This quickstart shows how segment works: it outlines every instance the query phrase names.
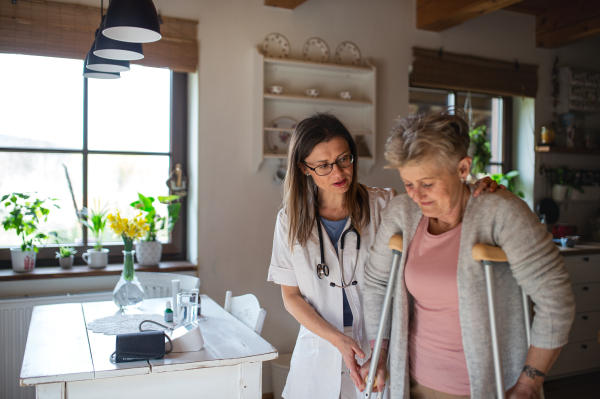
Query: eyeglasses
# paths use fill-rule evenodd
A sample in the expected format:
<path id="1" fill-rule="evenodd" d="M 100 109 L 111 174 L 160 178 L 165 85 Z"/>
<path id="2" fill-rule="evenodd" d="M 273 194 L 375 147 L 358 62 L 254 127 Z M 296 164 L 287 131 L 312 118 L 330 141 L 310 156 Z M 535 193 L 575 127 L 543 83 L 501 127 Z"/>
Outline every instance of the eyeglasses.
<path id="1" fill-rule="evenodd" d="M 353 155 L 346 155 L 336 161 L 337 162 L 327 164 L 327 163 L 318 166 L 314 168 L 310 167 L 304 162 L 305 166 L 314 171 L 317 175 L 321 176 L 325 176 L 331 173 L 333 169 L 333 166 L 337 164 L 338 168 L 346 168 L 353 164 Z"/>

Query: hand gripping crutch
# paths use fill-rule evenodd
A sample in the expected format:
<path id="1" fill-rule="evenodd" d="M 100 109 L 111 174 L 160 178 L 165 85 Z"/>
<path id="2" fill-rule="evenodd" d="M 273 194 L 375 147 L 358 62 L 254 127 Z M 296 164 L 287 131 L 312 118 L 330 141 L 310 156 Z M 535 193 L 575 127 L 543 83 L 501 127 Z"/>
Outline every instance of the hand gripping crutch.
<path id="1" fill-rule="evenodd" d="M 489 311 L 491 335 L 497 394 L 498 399 L 505 398 L 505 393 L 502 363 L 498 338 L 498 327 L 494 299 L 494 277 L 492 267 L 492 262 L 507 262 L 507 257 L 503 250 L 498 247 L 481 244 L 476 244 L 472 250 L 473 259 L 477 261 L 481 261 L 484 267 L 487 291 L 488 307 Z M 527 347 L 529 348 L 531 335 L 531 312 L 529 298 L 525 292 L 521 288 L 521 293 L 523 301 L 524 315 L 526 330 Z"/>
<path id="2" fill-rule="evenodd" d="M 388 246 L 393 251 L 393 256 L 392 263 L 380 318 L 378 330 L 372 353 L 370 367 L 366 382 L 366 387 L 363 393 L 364 398 L 369 399 L 374 385 L 376 381 L 375 376 L 383 338 L 384 331 L 390 307 L 394 285 L 402 254 L 403 242 L 403 237 L 399 235 L 395 235 L 390 238 Z M 384 391 L 378 393 L 378 399 L 382 399 Z"/>

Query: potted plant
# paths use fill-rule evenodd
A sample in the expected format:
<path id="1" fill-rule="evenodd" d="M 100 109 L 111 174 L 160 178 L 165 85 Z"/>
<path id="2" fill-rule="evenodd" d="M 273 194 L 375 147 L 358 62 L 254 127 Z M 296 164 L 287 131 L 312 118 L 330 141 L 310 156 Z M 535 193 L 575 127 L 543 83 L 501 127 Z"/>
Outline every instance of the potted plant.
<path id="1" fill-rule="evenodd" d="M 161 258 L 162 254 L 162 244 L 157 239 L 157 232 L 166 227 L 170 233 L 179 217 L 181 203 L 177 202 L 181 197 L 177 195 L 172 195 L 164 197 L 160 196 L 158 198 L 159 202 L 167 205 L 167 210 L 168 214 L 166 217 L 158 215 L 154 206 L 155 199 L 152 197 L 147 197 L 138 193 L 139 199 L 131 204 L 132 207 L 142 210 L 145 214 L 145 219 L 149 227 L 145 237 L 136 243 L 136 257 L 139 264 L 144 266 L 157 265 Z"/>
<path id="2" fill-rule="evenodd" d="M 583 193 L 584 191 L 582 187 L 578 183 L 578 172 L 571 170 L 566 166 L 564 166 L 552 170 L 550 179 L 552 187 L 552 196 L 555 201 L 561 201 L 569 198 L 571 192 L 575 190 Z"/>
<path id="3" fill-rule="evenodd" d="M 57 200 L 48 198 L 44 199 L 35 199 L 26 193 L 11 193 L 3 196 L 0 200 L 4 207 L 9 213 L 3 220 L 3 226 L 6 231 L 14 229 L 17 235 L 21 237 L 22 243 L 20 247 L 14 248 L 10 248 L 11 255 L 12 267 L 15 272 L 27 272 L 33 270 L 35 266 L 36 255 L 38 251 L 37 245 L 42 245 L 43 241 L 52 236 L 57 237 L 56 231 L 46 234 L 39 231 L 39 226 L 42 222 L 46 222 L 50 211 L 49 207 L 46 206 L 46 201 L 51 203 Z M 58 204 L 52 203 L 54 207 L 59 208 Z"/>
<path id="4" fill-rule="evenodd" d="M 469 131 L 470 141 L 469 155 L 473 160 L 471 170 L 472 174 L 477 177 L 478 175 L 486 173 L 486 169 L 492 157 L 490 144 L 487 140 L 486 135 L 486 125 L 481 125 Z"/>
<path id="5" fill-rule="evenodd" d="M 74 256 L 77 252 L 74 247 L 59 247 L 59 251 L 56 252 L 56 257 L 59 261 L 61 268 L 72 268 L 74 261 Z"/>
<path id="6" fill-rule="evenodd" d="M 518 178 L 519 173 L 516 169 L 505 174 L 500 173 L 491 175 L 491 178 L 499 184 L 506 186 L 507 190 L 515 194 L 521 198 L 525 197 L 523 192 L 520 190 L 516 191 L 515 184 L 515 180 L 517 176 Z"/>
<path id="7" fill-rule="evenodd" d="M 92 209 L 84 208 L 82 212 L 81 219 L 82 224 L 86 226 L 91 232 L 95 240 L 93 249 L 88 249 L 86 253 L 82 254 L 84 261 L 88 264 L 90 268 L 103 268 L 107 266 L 109 249 L 104 249 L 102 246 L 102 238 L 107 219 L 106 216 L 108 212 L 107 206 L 100 208 L 99 203 L 95 203 L 95 207 Z"/>

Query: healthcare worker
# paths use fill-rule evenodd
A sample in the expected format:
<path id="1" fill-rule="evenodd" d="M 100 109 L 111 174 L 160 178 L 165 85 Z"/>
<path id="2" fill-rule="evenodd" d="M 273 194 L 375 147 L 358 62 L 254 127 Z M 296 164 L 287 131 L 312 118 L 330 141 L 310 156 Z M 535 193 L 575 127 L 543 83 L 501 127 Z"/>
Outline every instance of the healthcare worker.
<path id="1" fill-rule="evenodd" d="M 366 337 L 362 305 L 363 271 L 381 219 L 381 211 L 396 194 L 395 190 L 368 187 L 357 182 L 358 160 L 355 142 L 346 128 L 337 118 L 329 114 L 317 113 L 301 121 L 293 132 L 288 152 L 288 162 L 284 188 L 283 207 L 278 215 L 275 229 L 272 257 L 267 280 L 280 284 L 285 308 L 301 325 L 283 394 L 285 399 L 358 399 L 363 396 L 357 387 L 360 378 L 358 371 L 365 360 L 370 358 L 371 349 Z M 492 192 L 498 186 L 487 177 L 481 182 L 477 194 L 489 185 Z M 379 383 L 375 390 L 384 388 Z"/>

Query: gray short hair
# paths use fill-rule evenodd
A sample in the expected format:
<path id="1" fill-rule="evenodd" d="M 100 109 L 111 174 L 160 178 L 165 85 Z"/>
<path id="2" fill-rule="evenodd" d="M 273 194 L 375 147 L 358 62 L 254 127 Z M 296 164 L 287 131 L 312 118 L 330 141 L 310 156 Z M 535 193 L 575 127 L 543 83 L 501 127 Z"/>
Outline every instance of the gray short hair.
<path id="1" fill-rule="evenodd" d="M 412 162 L 421 162 L 427 159 L 434 158 L 439 161 L 440 166 L 447 166 L 467 156 L 470 140 L 468 124 L 465 119 L 463 110 L 459 108 L 453 108 L 426 115 L 417 115 L 411 114 L 398 120 L 391 132 L 385 146 L 385 158 L 389 163 L 388 168 L 401 168 Z M 449 113 L 452 109 L 454 114 Z"/>

